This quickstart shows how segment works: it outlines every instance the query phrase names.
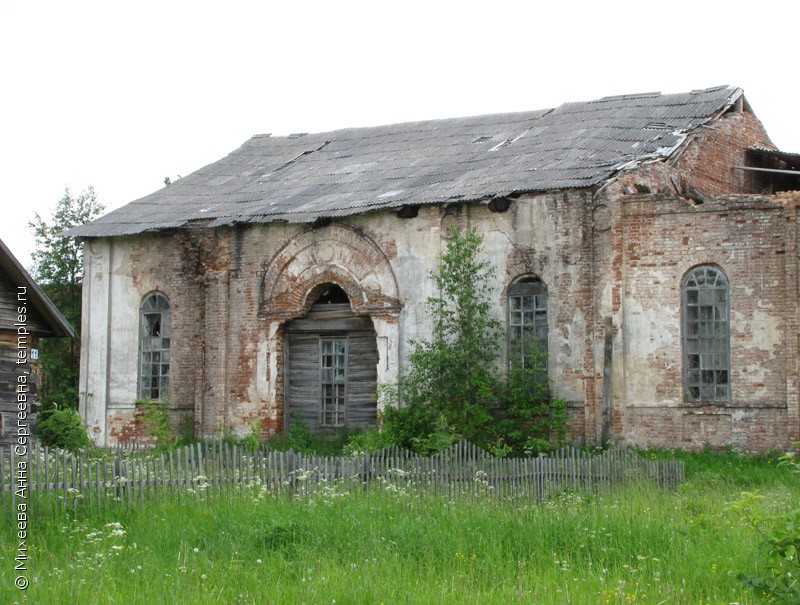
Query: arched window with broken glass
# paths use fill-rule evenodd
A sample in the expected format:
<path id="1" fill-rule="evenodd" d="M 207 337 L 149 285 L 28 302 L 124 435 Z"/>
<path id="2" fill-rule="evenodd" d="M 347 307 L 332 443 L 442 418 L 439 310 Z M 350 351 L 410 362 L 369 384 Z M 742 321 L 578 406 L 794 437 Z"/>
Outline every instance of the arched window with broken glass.
<path id="1" fill-rule="evenodd" d="M 160 292 L 154 292 L 145 297 L 140 309 L 140 345 L 139 398 L 156 401 L 166 401 L 169 397 L 170 350 L 171 315 L 169 302 L 166 296 Z"/>
<path id="2" fill-rule="evenodd" d="M 684 278 L 682 290 L 683 343 L 685 396 L 686 402 L 717 402 L 730 400 L 730 336 L 729 313 L 729 282 L 721 270 L 712 266 L 699 266 L 689 271 Z"/>

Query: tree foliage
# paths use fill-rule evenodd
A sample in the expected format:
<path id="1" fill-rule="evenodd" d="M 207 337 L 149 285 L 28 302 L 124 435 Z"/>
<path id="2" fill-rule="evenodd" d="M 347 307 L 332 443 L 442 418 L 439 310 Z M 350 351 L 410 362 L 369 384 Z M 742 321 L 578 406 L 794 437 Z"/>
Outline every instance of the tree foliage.
<path id="1" fill-rule="evenodd" d="M 444 254 L 438 271 L 431 276 L 440 294 L 427 300 L 426 305 L 433 322 L 433 331 L 431 340 L 411 341 L 413 349 L 409 359 L 410 373 L 402 384 L 402 397 L 412 407 L 420 406 L 441 415 L 447 425 L 454 427 L 468 439 L 478 440 L 492 420 L 491 410 L 494 405 L 496 388 L 495 369 L 501 334 L 501 323 L 491 314 L 490 285 L 494 271 L 487 261 L 478 258 L 482 240 L 473 230 L 462 234 L 454 231 L 453 236 Z"/>
<path id="2" fill-rule="evenodd" d="M 81 319 L 81 284 L 83 276 L 82 243 L 75 238 L 61 235 L 65 230 L 86 223 L 99 216 L 104 207 L 98 201 L 94 189 L 90 186 L 86 191 L 74 196 L 67 187 L 48 220 L 36 212 L 28 226 L 33 230 L 36 246 L 33 254 L 33 276 L 63 315 L 80 334 Z M 38 397 L 48 407 L 54 403 L 63 408 L 77 408 L 79 348 L 78 339 L 42 339 L 40 346 L 40 381 Z"/>
<path id="3" fill-rule="evenodd" d="M 386 406 L 382 420 L 383 428 L 395 443 L 426 453 L 439 449 L 460 438 L 465 438 L 498 454 L 537 453 L 546 447 L 551 437 L 563 439 L 566 425 L 565 402 L 552 396 L 547 380 L 546 357 L 531 354 L 538 362 L 531 368 L 512 368 L 507 372 L 500 368 L 503 327 L 493 310 L 495 305 L 491 284 L 494 277 L 494 267 L 480 255 L 483 240 L 473 229 L 464 233 L 454 231 L 438 270 L 430 275 L 440 293 L 425 303 L 433 324 L 432 339 L 413 341 L 408 373 L 401 379 L 397 390 L 391 388 L 383 390 L 384 401 L 404 402 L 402 407 Z"/>

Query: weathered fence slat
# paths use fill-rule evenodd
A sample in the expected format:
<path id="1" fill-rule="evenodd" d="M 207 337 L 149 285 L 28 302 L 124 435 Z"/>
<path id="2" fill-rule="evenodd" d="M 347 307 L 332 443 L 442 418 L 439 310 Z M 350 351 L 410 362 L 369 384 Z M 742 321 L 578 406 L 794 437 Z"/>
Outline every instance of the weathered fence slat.
<path id="1" fill-rule="evenodd" d="M 633 451 L 625 448 L 613 448 L 598 456 L 591 456 L 575 448 L 564 448 L 551 456 L 525 459 L 503 459 L 492 456 L 469 442 L 461 441 L 430 457 L 421 457 L 394 445 L 376 453 L 365 453 L 360 459 L 300 454 L 292 450 L 280 452 L 262 447 L 254 450 L 216 440 L 199 443 L 164 454 L 133 448 L 114 448 L 114 458 L 93 460 L 84 453 L 74 454 L 33 444 L 27 455 L 29 507 L 36 499 L 36 510 L 75 511 L 82 506 L 99 514 L 113 503 L 131 506 L 151 498 L 173 497 L 198 499 L 217 496 L 244 488 L 265 490 L 275 495 L 285 492 L 306 496 L 341 481 L 348 487 L 368 488 L 373 483 L 385 484 L 387 497 L 394 489 L 423 489 L 446 497 L 490 495 L 499 499 L 514 497 L 544 499 L 564 491 L 596 493 L 618 483 L 631 480 L 645 480 L 662 487 L 673 488 L 684 481 L 685 474 L 683 462 L 646 460 Z M 17 456 L 12 448 L 0 448 L 0 506 L 4 511 L 15 510 L 17 503 Z"/>

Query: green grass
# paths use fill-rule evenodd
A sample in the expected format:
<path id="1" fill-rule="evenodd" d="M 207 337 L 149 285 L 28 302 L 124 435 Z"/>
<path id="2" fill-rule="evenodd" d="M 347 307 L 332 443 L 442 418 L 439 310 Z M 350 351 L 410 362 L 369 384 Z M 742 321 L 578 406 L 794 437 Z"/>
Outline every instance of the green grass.
<path id="1" fill-rule="evenodd" d="M 0 603 L 133 603 L 528 603 L 763 603 L 736 578 L 737 572 L 754 573 L 767 557 L 756 536 L 725 508 L 745 490 L 759 489 L 766 497 L 759 505 L 772 510 L 784 509 L 800 500 L 800 482 L 784 468 L 776 468 L 776 456 L 749 458 L 730 453 L 696 455 L 679 454 L 687 464 L 687 484 L 674 492 L 661 491 L 645 484 L 630 485 L 593 498 L 569 494 L 545 503 L 443 497 L 422 493 L 387 493 L 375 489 L 349 494 L 327 493 L 304 499 L 241 494 L 216 497 L 211 502 L 166 500 L 98 517 L 49 516 L 30 521 L 30 586 L 24 593 L 13 587 L 15 543 L 10 519 L 0 520 L 2 557 L 0 565 Z M 664 457 L 664 452 L 646 452 L 648 456 Z"/>

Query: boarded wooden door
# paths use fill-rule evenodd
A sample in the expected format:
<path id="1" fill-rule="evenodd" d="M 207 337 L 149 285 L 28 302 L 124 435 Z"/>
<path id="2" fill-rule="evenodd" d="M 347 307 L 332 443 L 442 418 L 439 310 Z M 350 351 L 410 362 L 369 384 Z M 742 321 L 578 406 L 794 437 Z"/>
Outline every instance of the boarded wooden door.
<path id="1" fill-rule="evenodd" d="M 376 366 L 378 358 L 374 328 L 371 319 L 352 316 L 348 305 L 316 305 L 306 318 L 292 322 L 286 328 L 286 378 L 287 426 L 300 421 L 313 431 L 374 426 L 376 422 L 377 404 L 375 397 L 377 378 Z"/>

